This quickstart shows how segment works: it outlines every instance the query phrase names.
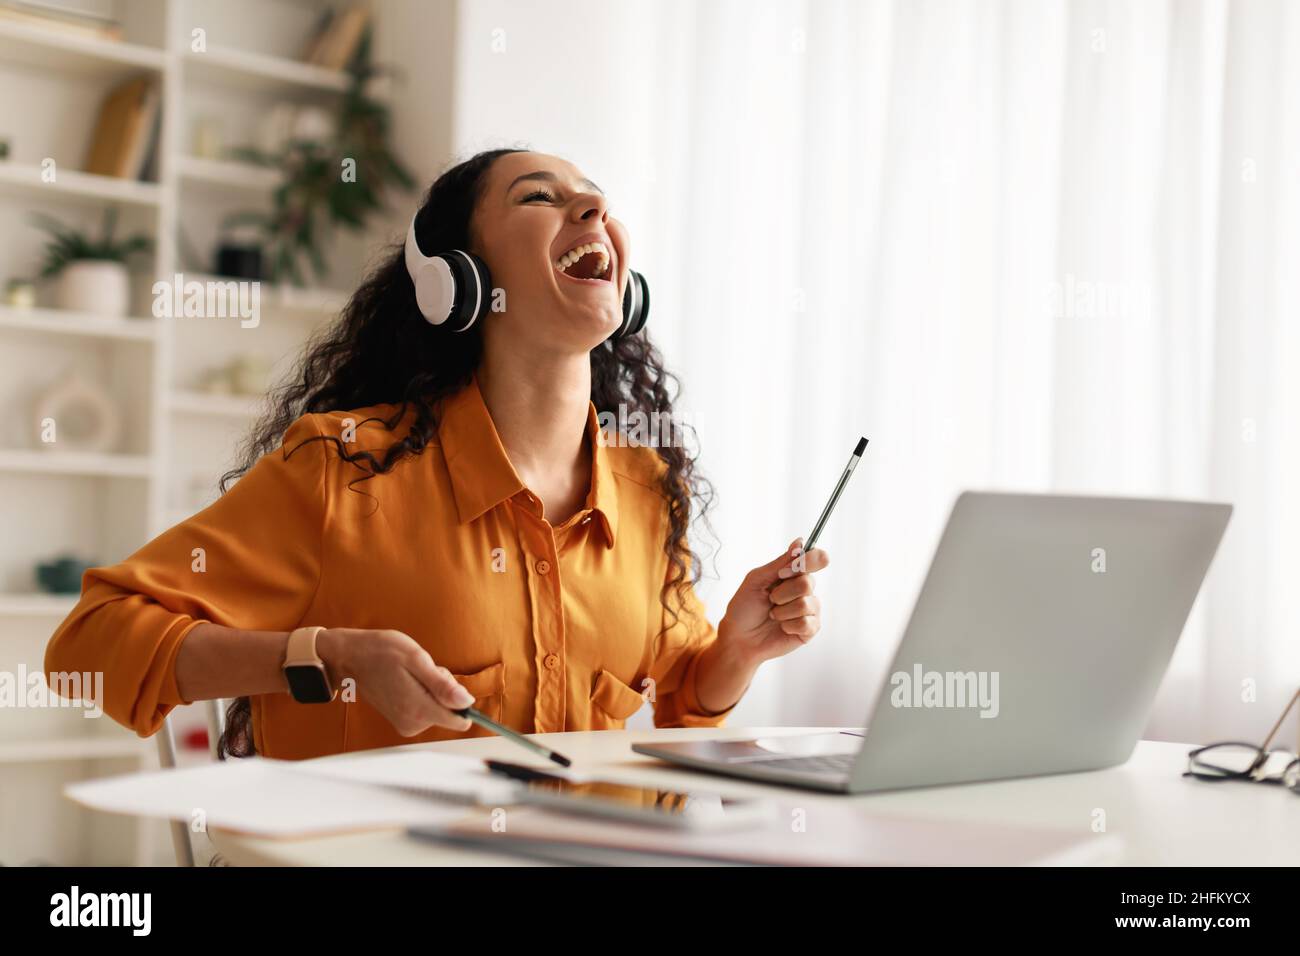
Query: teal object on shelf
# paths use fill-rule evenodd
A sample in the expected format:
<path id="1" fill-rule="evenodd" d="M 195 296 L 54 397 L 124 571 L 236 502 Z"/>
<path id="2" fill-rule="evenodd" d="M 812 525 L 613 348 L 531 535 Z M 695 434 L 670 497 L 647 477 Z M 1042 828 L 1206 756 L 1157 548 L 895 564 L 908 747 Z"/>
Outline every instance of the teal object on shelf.
<path id="1" fill-rule="evenodd" d="M 80 594 L 82 576 L 86 570 L 94 566 L 94 562 L 85 561 L 69 556 L 63 556 L 52 561 L 38 564 L 36 568 L 36 577 L 39 585 L 46 592 L 56 594 Z"/>

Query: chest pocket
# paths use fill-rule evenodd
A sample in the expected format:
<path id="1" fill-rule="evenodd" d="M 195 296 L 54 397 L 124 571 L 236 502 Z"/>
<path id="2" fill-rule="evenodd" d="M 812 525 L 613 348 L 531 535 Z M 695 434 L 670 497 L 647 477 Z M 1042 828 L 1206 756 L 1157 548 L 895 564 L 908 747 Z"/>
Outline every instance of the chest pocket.
<path id="1" fill-rule="evenodd" d="M 476 698 L 473 707 L 495 721 L 500 722 L 502 697 L 504 686 L 504 664 L 499 662 L 472 674 L 461 675 L 453 674 L 454 679 L 468 690 Z"/>
<path id="2" fill-rule="evenodd" d="M 454 679 L 468 690 L 475 698 L 472 706 L 493 721 L 500 722 L 504 687 L 504 666 L 501 661 L 470 674 L 453 674 Z M 432 727 L 416 737 L 399 739 L 398 743 L 431 742 L 477 736 L 488 736 L 492 733 L 474 723 L 468 731 L 461 732 L 439 727 Z"/>
<path id="3" fill-rule="evenodd" d="M 591 730 L 622 729 L 626 720 L 639 711 L 645 702 L 642 695 L 609 672 L 600 669 L 594 682 L 591 698 Z"/>

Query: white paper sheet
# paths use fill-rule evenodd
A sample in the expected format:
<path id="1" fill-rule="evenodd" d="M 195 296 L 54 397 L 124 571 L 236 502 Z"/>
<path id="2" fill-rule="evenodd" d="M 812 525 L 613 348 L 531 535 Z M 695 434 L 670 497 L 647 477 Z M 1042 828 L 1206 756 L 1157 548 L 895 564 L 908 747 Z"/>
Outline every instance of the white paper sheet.
<path id="1" fill-rule="evenodd" d="M 362 782 L 365 778 L 390 777 L 394 780 L 417 780 L 434 765 L 418 752 L 390 756 L 412 757 L 406 770 L 400 761 L 387 761 L 371 766 L 361 764 L 362 757 L 339 759 L 340 764 L 357 762 L 357 776 L 349 779 L 349 767 L 341 766 L 318 772 L 307 763 L 254 758 L 226 761 L 198 767 L 110 777 L 69 785 L 63 793 L 78 803 L 101 811 L 184 821 L 193 826 L 214 827 L 263 836 L 288 837 L 423 824 L 444 824 L 463 816 L 469 808 L 464 804 L 414 794 L 394 787 Z M 452 786 L 454 776 L 465 774 L 446 765 L 440 768 L 442 786 Z M 473 783 L 461 780 L 466 792 L 473 791 Z M 488 778 L 486 784 L 499 787 L 499 780 Z"/>
<path id="2" fill-rule="evenodd" d="M 421 795 L 484 804 L 511 803 L 518 786 L 506 778 L 490 773 L 481 758 L 416 750 L 396 752 L 359 753 L 299 762 L 285 762 L 290 770 L 318 777 L 384 786 Z"/>

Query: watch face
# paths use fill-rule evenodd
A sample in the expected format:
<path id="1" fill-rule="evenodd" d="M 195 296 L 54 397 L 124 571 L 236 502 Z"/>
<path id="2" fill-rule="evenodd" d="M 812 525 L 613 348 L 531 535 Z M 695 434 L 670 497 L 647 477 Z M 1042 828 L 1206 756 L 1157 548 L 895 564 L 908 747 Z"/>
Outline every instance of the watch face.
<path id="1" fill-rule="evenodd" d="M 333 698 L 333 692 L 321 668 L 310 665 L 298 665 L 283 668 L 293 698 L 299 703 L 329 703 Z"/>

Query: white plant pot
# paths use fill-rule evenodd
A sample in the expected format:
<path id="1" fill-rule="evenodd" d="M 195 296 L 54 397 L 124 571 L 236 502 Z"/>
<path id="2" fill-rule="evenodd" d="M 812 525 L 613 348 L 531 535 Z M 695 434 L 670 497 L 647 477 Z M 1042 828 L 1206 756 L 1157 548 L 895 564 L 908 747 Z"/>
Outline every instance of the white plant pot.
<path id="1" fill-rule="evenodd" d="M 80 260 L 67 265 L 59 275 L 56 294 L 58 307 L 68 310 L 118 316 L 125 316 L 129 310 L 130 290 L 129 271 L 123 263 L 109 260 Z"/>

